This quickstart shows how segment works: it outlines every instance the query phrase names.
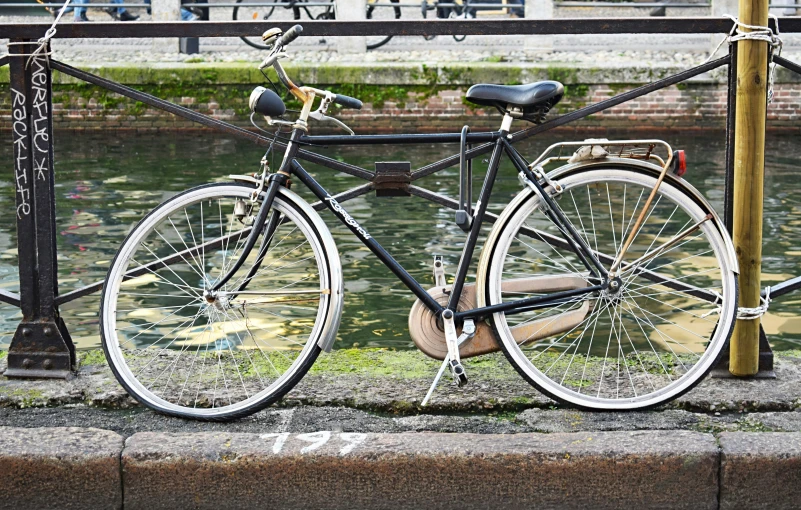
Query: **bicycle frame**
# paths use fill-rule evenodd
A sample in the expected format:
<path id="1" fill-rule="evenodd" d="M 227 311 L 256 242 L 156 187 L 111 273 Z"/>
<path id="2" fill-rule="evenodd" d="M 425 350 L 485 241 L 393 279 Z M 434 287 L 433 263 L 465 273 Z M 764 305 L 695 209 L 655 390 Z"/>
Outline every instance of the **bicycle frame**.
<path id="1" fill-rule="evenodd" d="M 507 113 L 500 131 L 471 135 L 474 141 L 495 140 L 488 168 L 478 199 L 471 226 L 462 253 L 448 303 L 444 306 L 433 299 L 417 280 L 339 204 L 337 200 L 310 175 L 298 161 L 301 142 L 310 141 L 319 137 L 305 136 L 299 127 L 293 130 L 281 165 L 277 173 L 272 175 L 264 194 L 264 199 L 259 216 L 240 257 L 242 261 L 248 256 L 263 228 L 266 215 L 280 186 L 285 186 L 290 176 L 295 176 L 431 311 L 438 316 L 446 309 L 454 312 L 454 318 L 460 325 L 465 319 L 481 320 L 490 314 L 498 312 L 513 314 L 558 305 L 570 298 L 603 290 L 608 286 L 609 275 L 594 253 L 570 223 L 534 174 L 525 160 L 506 139 L 512 119 Z M 566 236 L 566 241 L 577 255 L 590 274 L 589 279 L 598 283 L 583 288 L 550 293 L 546 295 L 516 300 L 505 303 L 460 311 L 456 310 L 467 276 L 503 154 L 508 156 L 518 172 L 523 173 L 542 198 L 546 215 Z M 430 135 L 346 136 L 342 141 L 346 143 L 419 143 L 429 139 L 442 142 L 449 141 L 454 135 L 448 134 Z M 337 137 L 325 137 L 328 143 L 339 141 Z M 223 285 L 230 275 L 226 275 L 219 283 Z M 235 264 L 234 271 L 240 266 Z"/>

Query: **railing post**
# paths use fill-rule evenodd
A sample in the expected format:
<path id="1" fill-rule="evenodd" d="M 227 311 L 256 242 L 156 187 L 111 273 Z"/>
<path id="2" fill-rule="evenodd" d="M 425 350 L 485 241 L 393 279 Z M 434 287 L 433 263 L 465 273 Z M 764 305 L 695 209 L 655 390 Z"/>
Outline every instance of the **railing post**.
<path id="1" fill-rule="evenodd" d="M 752 308 L 760 306 L 762 229 L 763 216 L 763 191 L 768 75 L 768 45 L 765 41 L 744 40 L 737 42 L 737 85 L 735 117 L 733 238 L 740 268 L 739 282 L 740 294 L 739 306 Z M 736 376 L 752 376 L 758 372 L 759 360 L 760 318 L 737 321 L 731 341 L 730 358 L 730 372 Z M 744 24 L 764 26 L 768 25 L 768 0 L 739 0 L 739 19 Z"/>
<path id="2" fill-rule="evenodd" d="M 527 0 L 525 3 L 525 19 L 552 19 L 554 16 L 554 0 Z M 527 36 L 525 39 L 525 47 L 528 49 L 543 49 L 548 50 L 553 49 L 553 35 L 538 35 L 536 36 Z"/>
<path id="3" fill-rule="evenodd" d="M 51 72 L 46 57 L 30 59 L 26 56 L 13 56 L 10 60 L 10 82 L 12 109 L 12 130 L 16 195 L 17 235 L 21 309 L 23 316 L 9 347 L 6 377 L 34 377 L 67 378 L 75 366 L 74 346 L 55 305 L 57 291 L 57 274 L 52 129 Z M 13 55 L 28 55 L 36 48 L 36 44 L 10 45 L 9 53 Z"/>
<path id="4" fill-rule="evenodd" d="M 180 0 L 151 0 L 151 15 L 153 21 L 176 21 L 180 20 L 181 10 L 181 4 Z M 159 52 L 173 52 L 177 53 L 179 50 L 179 38 L 153 38 L 153 50 Z"/>
<path id="5" fill-rule="evenodd" d="M 364 21 L 366 18 L 366 0 L 336 0 L 336 19 L 344 21 Z M 336 47 L 337 51 L 352 53 L 362 53 L 367 51 L 366 46 L 366 39 L 362 36 L 349 36 L 347 37 L 339 37 L 335 38 Z M 385 7 L 377 7 L 380 9 Z"/>

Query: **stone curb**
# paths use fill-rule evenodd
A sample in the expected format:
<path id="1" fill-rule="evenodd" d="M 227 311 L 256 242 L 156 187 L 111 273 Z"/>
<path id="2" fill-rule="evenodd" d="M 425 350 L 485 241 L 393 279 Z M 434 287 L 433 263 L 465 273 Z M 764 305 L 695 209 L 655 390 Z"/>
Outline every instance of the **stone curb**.
<path id="1" fill-rule="evenodd" d="M 13 509 L 17 510 L 54 508 L 65 509 L 105 509 L 120 508 L 122 503 L 120 456 L 123 445 L 123 438 L 114 432 L 90 428 L 20 428 L 0 427 L 0 483 L 3 493 L 0 497 L 0 509 Z"/>
<path id="2" fill-rule="evenodd" d="M 686 431 L 662 432 L 486 435 L 425 433 L 372 434 L 318 432 L 307 434 L 244 434 L 210 433 L 183 434 L 139 433 L 129 438 L 122 456 L 126 509 L 168 509 L 189 505 L 199 508 L 257 508 L 269 501 L 273 508 L 389 509 L 408 508 L 446 509 L 509 508 L 717 508 L 719 454 L 713 435 Z"/>
<path id="3" fill-rule="evenodd" d="M 801 433 L 747 433 L 733 432 L 720 434 L 720 445 L 722 450 L 721 463 L 721 479 L 720 508 L 729 510 L 761 508 L 782 509 L 798 509 L 801 499 Z"/>
<path id="4" fill-rule="evenodd" d="M 305 433 L 232 433 L 224 431 L 189 433 L 144 432 L 135 434 L 125 441 L 115 432 L 91 428 L 0 428 L 0 509 L 87 508 L 215 508 L 262 508 L 266 503 L 275 508 L 340 508 L 357 509 L 450 508 L 459 509 L 488 508 L 721 508 L 725 509 L 796 508 L 801 495 L 798 482 L 801 471 L 801 433 L 722 433 L 718 441 L 709 433 L 670 430 L 664 431 L 494 434 L 396 433 L 347 433 L 324 431 Z"/>

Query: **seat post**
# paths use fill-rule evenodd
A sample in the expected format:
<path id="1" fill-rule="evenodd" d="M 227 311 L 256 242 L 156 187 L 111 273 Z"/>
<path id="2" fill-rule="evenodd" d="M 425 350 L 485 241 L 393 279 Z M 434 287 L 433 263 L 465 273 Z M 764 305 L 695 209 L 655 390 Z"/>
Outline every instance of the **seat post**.
<path id="1" fill-rule="evenodd" d="M 500 130 L 504 132 L 509 132 L 511 128 L 511 124 L 514 118 L 521 116 L 521 109 L 512 105 L 507 105 L 502 122 Z"/>

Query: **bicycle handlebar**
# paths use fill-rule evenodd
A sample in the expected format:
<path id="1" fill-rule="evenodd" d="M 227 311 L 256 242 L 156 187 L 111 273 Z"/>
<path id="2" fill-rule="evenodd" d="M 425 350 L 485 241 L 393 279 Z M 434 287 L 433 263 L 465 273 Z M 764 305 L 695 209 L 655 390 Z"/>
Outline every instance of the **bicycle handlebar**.
<path id="1" fill-rule="evenodd" d="M 345 108 L 350 108 L 354 109 L 361 110 L 363 105 L 362 101 L 352 97 L 337 94 L 334 100 L 335 103 Z"/>
<path id="2" fill-rule="evenodd" d="M 284 32 L 279 41 L 279 45 L 283 48 L 293 41 L 302 33 L 303 29 L 302 25 L 296 25 L 291 28 L 285 32 Z"/>

